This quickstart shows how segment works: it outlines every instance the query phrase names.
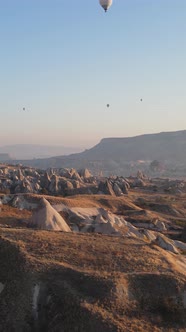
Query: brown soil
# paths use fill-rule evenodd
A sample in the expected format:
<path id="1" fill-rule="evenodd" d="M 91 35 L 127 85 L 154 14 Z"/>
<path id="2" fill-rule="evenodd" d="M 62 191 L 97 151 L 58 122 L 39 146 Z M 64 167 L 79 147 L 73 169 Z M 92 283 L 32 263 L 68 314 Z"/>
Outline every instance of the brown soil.
<path id="1" fill-rule="evenodd" d="M 3 264 L 0 271 L 0 281 L 8 283 L 0 298 L 0 308 L 3 313 L 8 310 L 9 321 L 15 326 L 19 326 L 20 331 L 24 331 L 23 327 L 27 326 L 27 330 L 34 331 L 33 324 L 29 317 L 30 306 L 28 299 L 30 292 L 30 286 L 34 280 L 41 283 L 47 300 L 40 304 L 42 308 L 39 318 L 39 330 L 52 331 L 129 331 L 163 331 L 186 331 L 185 312 L 179 305 L 181 295 L 185 288 L 186 278 L 185 271 L 183 267 L 184 258 L 166 252 L 155 246 L 151 246 L 140 240 L 90 234 L 77 234 L 43 231 L 36 231 L 25 229 L 7 229 L 1 229 L 0 259 Z M 7 320 L 1 319 L 2 328 L 7 331 L 10 326 Z M 11 308 L 6 308 L 8 296 L 11 302 Z M 13 315 L 16 303 L 19 309 Z"/>
<path id="2" fill-rule="evenodd" d="M 183 299 L 186 293 L 186 258 L 182 255 L 174 255 L 156 246 L 134 238 L 117 237 L 92 234 L 81 234 L 31 230 L 26 228 L 26 223 L 33 212 L 15 209 L 7 205 L 2 205 L 0 215 L 0 282 L 6 286 L 0 295 L 0 332 L 29 331 L 64 332 L 95 332 L 99 331 L 108 332 L 116 331 L 127 332 L 186 332 L 186 309 L 183 305 Z M 141 222 L 150 222 L 155 218 L 176 226 L 180 222 L 183 226 L 186 222 L 186 207 L 185 203 L 186 195 L 181 197 L 166 195 L 149 194 L 142 191 L 130 191 L 129 196 L 119 198 L 107 196 L 86 195 L 67 198 L 44 196 L 52 204 L 62 203 L 70 207 L 101 207 L 122 215 L 130 220 Z M 33 288 L 35 284 L 39 284 L 41 288 L 37 320 L 33 317 L 32 306 Z M 182 217 L 177 217 L 167 213 L 169 207 L 178 211 L 182 211 Z M 23 195 L 32 202 L 38 202 L 42 196 L 39 195 Z M 151 209 L 153 203 L 166 205 L 167 211 Z M 146 207 L 136 203 L 140 197 L 146 201 Z"/>

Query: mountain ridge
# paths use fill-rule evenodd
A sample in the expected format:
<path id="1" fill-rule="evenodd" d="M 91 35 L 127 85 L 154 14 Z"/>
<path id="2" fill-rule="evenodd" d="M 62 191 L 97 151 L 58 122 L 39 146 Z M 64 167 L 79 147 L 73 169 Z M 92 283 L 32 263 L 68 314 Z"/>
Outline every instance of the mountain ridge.
<path id="1" fill-rule="evenodd" d="M 131 163 L 137 165 L 137 170 L 139 161 L 144 161 L 144 163 L 149 163 L 157 159 L 159 162 L 171 164 L 179 166 L 185 164 L 186 160 L 186 130 L 180 130 L 182 131 L 170 132 L 164 132 L 153 134 L 147 134 L 130 137 L 123 137 L 104 138 L 96 145 L 91 148 L 79 153 L 75 153 L 64 156 L 57 156 L 43 159 L 25 160 L 21 160 L 19 161 L 25 165 L 42 168 L 48 168 L 53 167 L 62 168 L 66 167 L 71 168 L 89 168 L 94 173 L 102 171 L 106 174 L 116 174 L 128 176 L 131 171 Z M 132 171 L 135 171 L 134 166 Z"/>

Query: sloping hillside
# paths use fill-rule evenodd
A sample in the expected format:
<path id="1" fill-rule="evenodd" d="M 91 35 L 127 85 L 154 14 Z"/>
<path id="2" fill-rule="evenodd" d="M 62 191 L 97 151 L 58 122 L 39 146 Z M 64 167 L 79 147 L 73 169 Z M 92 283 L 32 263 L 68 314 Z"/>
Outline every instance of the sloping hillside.
<path id="1" fill-rule="evenodd" d="M 185 331 L 185 312 L 186 308 L 185 297 L 185 269 L 184 258 L 171 254 L 156 246 L 149 245 L 143 241 L 136 239 L 96 235 L 48 232 L 16 229 L 1 229 L 0 250 L 1 267 L 0 272 L 0 331 L 57 331 L 77 331 L 84 332 L 89 331 L 122 332 L 126 331 L 131 332 L 168 332 Z"/>
<path id="2" fill-rule="evenodd" d="M 130 189 L 128 194 L 121 197 L 106 195 L 80 195 L 64 197 L 34 194 L 19 194 L 1 195 L 0 209 L 0 331 L 16 331 L 81 332 L 153 332 L 185 332 L 186 325 L 186 244 L 182 242 L 185 238 L 186 212 L 186 194 L 160 193 L 162 183 L 159 179 L 159 192 L 152 192 L 139 187 Z M 48 202 L 45 211 L 57 211 L 47 214 L 47 221 L 57 215 L 61 215 L 70 228 L 71 232 L 54 231 L 44 225 L 38 230 L 42 217 L 38 212 L 43 206 L 39 206 L 45 196 Z M 30 223 L 36 212 L 35 226 L 30 230 Z"/>
<path id="3" fill-rule="evenodd" d="M 45 159 L 39 159 L 23 161 L 21 163 L 37 167 L 45 168 L 50 167 L 73 167 L 78 168 L 87 167 L 91 170 L 94 171 L 117 172 L 121 174 L 124 169 L 126 172 L 126 164 L 132 161 L 135 162 L 139 160 L 149 161 L 156 160 L 164 162 L 175 163 L 180 164 L 186 162 L 186 130 L 182 131 L 143 135 L 134 137 L 122 138 L 105 138 L 101 140 L 101 142 L 92 148 L 81 153 L 74 154 L 67 156 L 62 156 Z"/>
<path id="4" fill-rule="evenodd" d="M 173 161 L 176 159 L 181 162 L 185 161 L 186 145 L 186 131 L 178 131 L 176 132 L 167 132 L 163 133 L 142 135 L 134 137 L 122 138 L 106 138 L 102 139 L 100 143 L 94 147 L 80 154 L 81 156 L 89 159 L 90 160 L 94 160 L 113 159 L 118 160 L 123 159 L 126 161 L 149 160 L 155 160 L 153 159 Z"/>

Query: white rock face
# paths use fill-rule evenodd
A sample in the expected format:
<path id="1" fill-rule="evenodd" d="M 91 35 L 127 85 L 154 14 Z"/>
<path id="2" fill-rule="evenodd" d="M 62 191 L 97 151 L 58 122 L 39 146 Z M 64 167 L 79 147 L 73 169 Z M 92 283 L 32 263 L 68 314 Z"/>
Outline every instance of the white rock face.
<path id="1" fill-rule="evenodd" d="M 120 235 L 121 233 L 115 228 L 113 223 L 109 222 L 105 223 L 100 224 L 100 223 L 95 226 L 94 231 L 95 233 L 99 233 L 107 235 Z"/>
<path id="2" fill-rule="evenodd" d="M 162 235 L 158 235 L 156 239 L 156 243 L 162 248 L 166 250 L 173 252 L 171 253 L 179 254 L 179 252 L 175 246 L 174 243 L 175 242 L 171 240 L 161 234 Z"/>
<path id="3" fill-rule="evenodd" d="M 137 228 L 130 223 L 125 220 L 124 217 L 115 215 L 107 210 L 102 208 L 86 208 L 74 207 L 72 208 L 65 208 L 69 216 L 69 220 L 77 226 L 79 225 L 84 226 L 79 230 L 84 233 L 87 232 L 91 232 L 110 235 L 114 235 L 121 236 L 125 234 L 127 236 L 138 237 L 142 239 L 146 239 L 146 236 L 140 232 Z"/>
<path id="4" fill-rule="evenodd" d="M 98 208 L 90 208 L 72 207 L 74 208 L 69 208 L 68 211 L 70 217 L 72 217 L 83 220 L 92 220 L 92 216 L 97 216 L 99 213 L 100 209 Z"/>
<path id="5" fill-rule="evenodd" d="M 67 232 L 71 232 L 70 228 L 62 217 L 50 204 L 47 200 L 43 198 L 40 203 L 40 205 L 37 210 L 34 211 L 29 223 L 30 226 L 33 227 L 40 229 L 47 230 L 62 231 Z"/>
<path id="6" fill-rule="evenodd" d="M 174 253 L 179 254 L 179 250 L 186 250 L 186 243 L 180 242 L 182 241 L 172 240 L 170 239 L 164 235 L 154 232 L 153 232 L 156 237 L 156 244 L 157 244 L 164 249 L 170 251 Z"/>
<path id="7" fill-rule="evenodd" d="M 128 231 L 127 236 L 130 236 L 139 238 L 143 239 L 144 237 L 145 236 L 141 233 L 139 231 L 136 227 L 131 224 L 132 223 L 127 222 Z"/>
<path id="8" fill-rule="evenodd" d="M 174 241 L 163 235 L 158 232 L 153 231 L 145 229 L 141 230 L 132 225 L 131 223 L 126 221 L 123 217 L 115 215 L 104 209 L 98 209 L 98 211 L 95 209 L 87 209 L 79 208 L 73 208 L 73 212 L 76 211 L 78 217 L 82 216 L 82 220 L 85 226 L 83 227 L 81 231 L 86 232 L 92 231 L 96 233 L 121 236 L 123 235 L 129 237 L 134 237 L 150 241 L 156 241 L 156 244 L 164 249 L 172 252 L 176 254 L 180 254 L 178 249 L 186 250 L 186 244 L 180 241 Z M 164 223 L 161 222 L 157 226 L 161 225 L 164 230 Z M 97 217 L 93 221 L 93 215 Z M 96 216 L 96 212 L 98 213 Z"/>
<path id="9" fill-rule="evenodd" d="M 145 236 L 146 236 L 149 241 L 153 241 L 156 240 L 157 234 L 155 234 L 155 232 L 148 230 L 144 230 L 144 232 L 143 232 Z"/>

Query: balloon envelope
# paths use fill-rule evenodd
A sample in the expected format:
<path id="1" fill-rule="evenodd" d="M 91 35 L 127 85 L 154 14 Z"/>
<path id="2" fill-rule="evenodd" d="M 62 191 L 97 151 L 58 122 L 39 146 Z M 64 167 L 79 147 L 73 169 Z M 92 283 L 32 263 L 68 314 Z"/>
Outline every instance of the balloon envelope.
<path id="1" fill-rule="evenodd" d="M 100 4 L 103 8 L 106 12 L 112 4 L 112 0 L 99 0 Z"/>

